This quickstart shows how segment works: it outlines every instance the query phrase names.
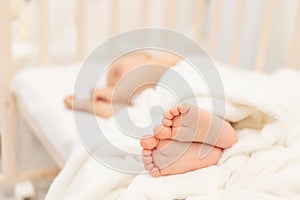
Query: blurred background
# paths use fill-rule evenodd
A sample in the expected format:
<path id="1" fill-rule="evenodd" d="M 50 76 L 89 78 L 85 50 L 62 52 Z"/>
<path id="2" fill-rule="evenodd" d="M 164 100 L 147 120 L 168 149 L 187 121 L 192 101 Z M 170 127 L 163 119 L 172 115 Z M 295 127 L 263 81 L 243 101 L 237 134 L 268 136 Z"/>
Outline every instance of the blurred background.
<path id="1" fill-rule="evenodd" d="M 143 15 L 144 10 L 142 1 L 138 0 L 125 0 L 121 1 L 99 0 L 87 0 L 85 10 L 85 53 L 86 55 L 98 45 L 109 37 L 111 33 L 116 34 L 137 28 L 141 28 L 142 21 L 147 20 L 148 27 L 154 27 L 171 28 L 194 39 L 194 34 L 198 28 L 194 26 L 195 16 L 191 16 L 191 11 L 196 0 L 173 0 L 169 1 L 151 0 L 147 5 L 147 14 L 146 19 Z M 76 51 L 76 7 L 77 1 L 71 0 L 60 1 L 58 0 L 52 0 L 47 3 L 49 9 L 48 22 L 50 46 L 51 59 L 56 63 L 64 63 L 72 62 L 72 58 Z M 18 64 L 37 63 L 39 26 L 38 9 L 39 0 L 12 0 L 13 14 L 14 46 L 13 51 Z M 212 26 L 213 9 L 218 0 L 205 0 L 203 15 L 205 19 L 201 19 L 203 24 L 201 45 L 206 46 L 209 41 L 211 35 L 217 35 L 217 48 L 215 58 L 225 62 L 229 60 L 232 41 L 235 40 L 233 32 L 237 16 L 236 9 L 240 2 L 239 0 L 227 0 L 222 2 L 222 8 L 219 12 L 220 16 L 219 27 L 216 33 L 212 33 L 211 24 Z M 274 0 L 276 4 L 272 21 L 269 57 L 266 68 L 270 70 L 284 65 L 284 57 L 290 41 L 294 25 L 298 0 L 281 1 L 279 0 Z M 238 65 L 247 68 L 251 68 L 255 59 L 256 49 L 258 44 L 264 11 L 265 1 L 257 0 L 245 0 L 245 8 L 241 47 L 241 51 L 238 60 Z M 164 16 L 171 14 L 175 25 L 169 23 L 170 27 L 166 27 L 166 22 L 162 20 Z M 110 25 L 112 14 L 110 11 L 111 6 L 115 6 L 116 17 L 114 20 L 115 24 Z M 175 9 L 171 6 L 177 2 Z"/>

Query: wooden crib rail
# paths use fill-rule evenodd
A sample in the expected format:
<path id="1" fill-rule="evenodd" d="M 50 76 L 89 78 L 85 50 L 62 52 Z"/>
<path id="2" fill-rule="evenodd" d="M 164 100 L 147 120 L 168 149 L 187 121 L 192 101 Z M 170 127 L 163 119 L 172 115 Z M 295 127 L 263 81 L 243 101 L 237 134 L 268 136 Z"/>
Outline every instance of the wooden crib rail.
<path id="1" fill-rule="evenodd" d="M 1 154 L 3 175 L 5 178 L 10 179 L 16 175 L 17 171 L 16 162 L 17 164 L 17 129 L 16 131 L 17 123 L 15 107 L 15 103 L 13 97 L 9 88 L 12 75 L 13 71 L 12 67 L 11 42 L 12 41 L 11 34 L 11 26 L 10 11 L 10 7 L 9 0 L 1 0 L 0 3 L 0 88 L 0 104 L 1 108 L 0 112 L 1 116 L 0 120 L 1 126 Z"/>
<path id="2" fill-rule="evenodd" d="M 118 0 L 111 0 L 110 3 L 110 22 L 109 27 L 110 25 L 109 30 L 110 36 L 112 36 L 116 34 L 117 34 L 118 30 L 117 27 L 118 29 L 118 22 L 117 18 L 118 14 Z"/>
<path id="3" fill-rule="evenodd" d="M 238 63 L 239 56 L 240 54 L 241 44 L 243 29 L 244 26 L 242 25 L 244 24 L 246 0 L 239 0 L 238 7 L 237 7 L 235 24 L 233 36 L 232 46 L 230 58 L 230 63 L 234 66 L 236 66 Z"/>
<path id="4" fill-rule="evenodd" d="M 148 11 L 150 0 L 143 0 L 142 3 L 142 13 L 141 22 L 141 26 L 146 25 L 144 24 L 148 24 L 148 22 L 149 18 L 148 20 L 149 15 Z"/>
<path id="5" fill-rule="evenodd" d="M 0 121 L 1 143 L 1 152 L 2 172 L 0 176 L 0 186 L 4 184 L 10 184 L 19 181 L 30 180 L 37 179 L 50 176 L 53 177 L 58 173 L 58 167 L 56 166 L 47 167 L 42 169 L 27 171 L 22 171 L 22 172 L 18 170 L 17 156 L 18 150 L 18 123 L 16 109 L 16 103 L 12 93 L 10 89 L 10 84 L 13 73 L 12 58 L 12 38 L 11 29 L 10 6 L 10 0 L 1 0 L 0 3 L 0 73 Z"/>
<path id="6" fill-rule="evenodd" d="M 80 62 L 84 59 L 85 53 L 85 29 L 86 31 L 85 23 L 86 5 L 85 0 L 78 0 L 77 3 L 78 1 L 77 10 L 76 8 L 77 14 L 76 13 L 77 22 L 76 30 L 77 32 L 77 61 Z"/>
<path id="7" fill-rule="evenodd" d="M 292 68 L 296 68 L 297 66 L 297 62 L 299 61 L 300 49 L 300 11 L 300 1 L 298 1 L 298 3 L 296 17 L 294 28 L 289 49 L 288 54 L 287 66 Z"/>
<path id="8" fill-rule="evenodd" d="M 267 60 L 269 43 L 271 30 L 272 26 L 272 21 L 276 4 L 276 0 L 265 0 L 265 7 L 263 11 L 263 20 L 261 26 L 261 30 L 256 57 L 255 65 L 254 65 L 256 70 L 259 71 L 264 71 L 266 64 Z"/>
<path id="9" fill-rule="evenodd" d="M 193 23 L 195 27 L 195 41 L 200 42 L 198 43 L 202 42 L 203 38 L 204 19 L 205 11 L 205 4 L 204 0 L 194 0 L 195 2 L 195 6 L 193 8 L 193 15 L 194 21 Z"/>
<path id="10" fill-rule="evenodd" d="M 212 57 L 216 57 L 216 53 L 218 43 L 218 39 L 220 26 L 220 19 L 223 5 L 222 1 L 218 0 L 214 2 L 216 3 L 215 4 L 213 8 L 212 21 L 212 23 L 210 31 L 210 36 L 208 46 L 208 52 Z"/>
<path id="11" fill-rule="evenodd" d="M 51 27 L 50 26 L 49 5 L 49 1 L 47 0 L 39 0 L 38 3 L 39 28 L 39 63 L 42 65 L 46 65 L 51 63 L 50 48 L 49 41 L 50 43 L 50 31 Z M 75 56 L 77 61 L 80 62 L 84 59 L 85 53 L 85 32 L 86 28 L 85 25 L 86 5 L 86 1 L 84 0 L 79 0 L 77 1 L 76 10 L 76 23 L 77 43 L 76 56 Z M 115 16 L 116 14 L 117 13 L 113 12 L 112 16 Z M 115 10 L 115 7 L 113 6 L 112 10 Z M 112 2 L 116 1 L 117 0 L 113 0 Z"/>
<path id="12" fill-rule="evenodd" d="M 255 59 L 253 64 L 255 69 L 259 71 L 263 71 L 267 63 L 269 43 L 274 12 L 276 5 L 276 0 L 265 0 L 265 7 L 263 11 L 263 15 Z M 40 30 L 40 50 L 39 52 L 41 64 L 48 64 L 50 61 L 49 48 L 49 19 L 48 0 L 39 0 Z M 246 0 L 240 0 L 238 3 L 236 13 L 235 25 L 233 33 L 233 40 L 231 44 L 230 56 L 229 60 L 232 65 L 238 65 L 238 61 L 240 54 L 240 50 L 242 43 L 242 37 L 244 26 L 244 20 L 246 8 Z M 77 43 L 76 60 L 81 62 L 85 56 L 85 39 L 86 35 L 85 30 L 86 1 L 82 0 L 77 1 L 76 17 Z M 218 45 L 218 34 L 220 30 L 220 21 L 222 11 L 224 6 L 222 1 L 214 1 L 212 17 L 210 25 L 209 36 L 207 44 L 208 48 L 208 51 L 212 57 L 216 57 Z M 195 33 L 195 41 L 203 43 L 204 18 L 205 0 L 194 0 L 191 15 L 195 17 L 193 21 Z M 288 54 L 287 65 L 296 67 L 297 63 L 297 56 L 300 50 L 300 46 L 298 40 L 298 36 L 300 31 L 299 24 L 300 9 L 298 9 L 297 21 L 291 42 Z M 178 15 L 178 9 L 179 5 L 177 0 L 168 0 L 168 10 L 164 20 L 165 27 L 171 29 L 176 29 L 176 19 L 173 17 Z M 119 32 L 118 27 L 118 10 L 119 0 L 110 0 L 110 21 L 108 29 L 110 36 L 117 34 Z M 151 1 L 149 0 L 142 0 L 141 19 L 141 27 L 147 27 L 149 14 L 147 9 Z"/>
<path id="13" fill-rule="evenodd" d="M 212 14 L 212 18 L 209 23 L 208 38 L 206 42 L 208 51 L 212 57 L 217 57 L 218 41 L 220 29 L 221 15 L 225 5 L 221 0 L 212 1 L 198 0 L 193 0 L 192 3 L 191 17 L 195 32 L 195 41 L 203 43 L 204 36 L 203 35 L 205 28 L 205 10 L 207 4 L 213 4 Z M 254 68 L 259 71 L 264 71 L 268 58 L 269 43 L 274 12 L 276 5 L 276 0 L 264 0 L 265 7 L 263 11 L 262 20 L 257 47 L 256 55 L 253 64 Z M 50 36 L 49 31 L 52 27 L 49 27 L 49 0 L 38 0 L 39 26 L 39 31 L 40 35 L 39 40 L 39 59 L 41 64 L 50 64 L 50 44 L 49 46 Z M 244 27 L 244 21 L 246 9 L 246 0 L 239 0 L 237 4 L 235 23 L 233 34 L 233 38 L 230 48 L 229 46 L 230 52 L 229 62 L 234 65 L 239 65 L 240 50 L 242 43 L 242 38 Z M 85 32 L 87 27 L 85 27 L 87 2 L 84 0 L 78 0 L 76 7 L 76 21 L 77 47 L 75 56 L 77 61 L 81 62 L 86 55 L 85 46 L 87 34 Z M 286 61 L 286 65 L 296 67 L 298 62 L 297 57 L 300 51 L 300 47 L 298 39 L 300 30 L 299 26 L 300 22 L 300 6 L 298 6 L 297 22 L 295 23 L 295 27 Z M 165 28 L 172 29 L 176 29 L 176 16 L 178 16 L 180 12 L 179 0 L 169 0 L 167 2 L 168 6 L 163 20 Z M 110 36 L 120 33 L 118 21 L 119 9 L 120 0 L 110 0 L 110 20 L 109 27 L 107 27 Z M 140 27 L 147 27 L 148 25 L 150 14 L 148 8 L 152 0 L 141 0 L 141 22 Z"/>
<path id="14" fill-rule="evenodd" d="M 176 29 L 176 25 L 178 13 L 178 1 L 174 0 L 168 0 L 168 5 L 167 3 L 168 7 L 166 11 L 165 20 L 165 28 L 170 29 Z"/>
<path id="15" fill-rule="evenodd" d="M 50 39 L 49 37 L 50 35 L 50 30 L 49 15 L 49 11 L 48 0 L 39 0 L 38 2 L 39 26 L 39 60 L 40 64 L 45 65 L 50 63 L 49 43 Z"/>

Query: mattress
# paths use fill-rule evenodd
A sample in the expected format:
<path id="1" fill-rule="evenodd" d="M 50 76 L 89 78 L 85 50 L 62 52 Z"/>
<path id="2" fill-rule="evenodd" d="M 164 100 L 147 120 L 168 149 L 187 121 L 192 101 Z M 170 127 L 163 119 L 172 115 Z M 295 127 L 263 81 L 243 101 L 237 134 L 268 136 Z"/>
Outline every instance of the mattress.
<path id="1" fill-rule="evenodd" d="M 79 71 L 79 65 L 70 65 L 61 67 L 55 66 L 48 66 L 28 68 L 17 73 L 13 79 L 12 84 L 12 89 L 19 103 L 26 109 L 28 117 L 31 121 L 31 122 L 36 124 L 44 135 L 43 136 L 60 156 L 64 163 L 69 157 L 74 147 L 78 144 L 80 140 L 77 133 L 72 110 L 67 109 L 64 104 L 63 100 L 67 95 L 72 94 L 77 75 Z M 82 113 L 88 117 L 93 117 L 93 115 L 86 113 Z M 100 118 L 97 120 L 105 120 Z"/>

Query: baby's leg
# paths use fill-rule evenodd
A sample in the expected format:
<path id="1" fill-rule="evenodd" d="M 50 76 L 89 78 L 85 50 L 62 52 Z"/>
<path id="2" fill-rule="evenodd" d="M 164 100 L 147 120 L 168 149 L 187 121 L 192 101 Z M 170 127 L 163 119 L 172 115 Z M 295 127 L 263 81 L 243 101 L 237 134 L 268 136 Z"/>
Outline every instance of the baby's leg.
<path id="1" fill-rule="evenodd" d="M 112 102 L 98 101 L 91 101 L 91 99 L 76 99 L 75 97 L 71 96 L 68 97 L 64 99 L 65 103 L 68 108 L 71 109 L 88 112 L 94 114 L 101 117 L 108 118 L 112 116 L 114 111 L 117 111 L 127 105 L 119 104 L 114 104 L 114 110 L 111 103 Z"/>
<path id="2" fill-rule="evenodd" d="M 113 89 L 117 83 L 126 73 L 132 69 L 148 62 L 150 58 L 147 54 L 141 53 L 133 53 L 135 54 L 130 54 L 122 57 L 112 64 L 107 76 L 107 83 L 108 87 L 93 90 L 91 95 L 91 99 L 82 99 L 84 100 L 77 99 L 73 96 L 66 97 L 64 101 L 66 105 L 69 109 L 84 111 L 97 114 L 98 116 L 105 117 L 109 117 L 113 115 L 112 103 Z M 118 101 L 113 103 L 114 108 L 118 108 L 116 110 L 121 107 L 128 106 L 128 101 Z M 117 96 L 120 98 L 120 95 Z"/>
<path id="3" fill-rule="evenodd" d="M 94 90 L 91 91 L 91 100 L 94 101 L 99 101 L 112 102 L 113 90 L 113 89 L 109 87 L 105 87 L 103 88 L 98 88 Z"/>
<path id="4" fill-rule="evenodd" d="M 178 141 L 202 142 L 207 144 L 221 148 L 227 148 L 231 146 L 237 142 L 237 135 L 230 123 L 207 111 L 202 109 L 188 104 L 184 104 L 181 106 L 179 105 L 174 107 L 166 112 L 163 121 L 163 125 L 156 127 L 155 137 L 161 139 L 174 139 Z"/>
<path id="5" fill-rule="evenodd" d="M 145 169 L 151 173 L 154 176 L 168 175 L 184 173 L 217 164 L 221 156 L 222 152 L 220 148 L 210 146 L 205 144 L 194 142 L 190 143 L 186 142 L 178 142 L 174 140 L 152 140 L 152 138 L 145 138 L 141 140 L 141 144 L 143 148 L 143 160 Z"/>

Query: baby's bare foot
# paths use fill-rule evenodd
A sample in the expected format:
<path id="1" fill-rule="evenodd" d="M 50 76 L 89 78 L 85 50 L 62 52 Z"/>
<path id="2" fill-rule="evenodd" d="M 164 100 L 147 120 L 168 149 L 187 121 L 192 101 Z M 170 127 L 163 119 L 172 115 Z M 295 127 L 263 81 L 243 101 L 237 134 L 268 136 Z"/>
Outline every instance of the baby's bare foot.
<path id="1" fill-rule="evenodd" d="M 196 143 L 180 142 L 173 140 L 161 140 L 159 139 L 153 140 L 153 136 L 148 138 L 142 138 L 140 142 L 143 148 L 142 155 L 143 153 L 143 160 L 145 169 L 151 173 L 154 176 L 168 175 L 184 173 L 217 164 L 222 153 L 221 149 L 204 144 L 200 143 Z"/>
<path id="2" fill-rule="evenodd" d="M 68 96 L 70 97 L 65 98 L 64 102 L 69 109 L 77 110 L 87 112 L 98 115 L 98 116 L 102 117 L 107 118 L 111 117 L 114 113 L 114 111 L 117 111 L 123 107 L 125 106 L 120 104 L 115 104 L 113 109 L 111 102 L 99 101 L 93 101 L 90 99 L 76 99 L 76 98 L 72 96 Z"/>
<path id="3" fill-rule="evenodd" d="M 89 99 L 80 99 L 82 100 L 77 99 L 73 96 L 69 96 L 64 99 L 64 101 L 65 105 L 70 109 L 83 111 L 87 111 L 90 112 L 92 106 Z"/>
<path id="4" fill-rule="evenodd" d="M 227 148 L 231 146 L 237 142 L 237 135 L 235 131 L 230 124 L 230 123 L 207 111 L 203 109 L 187 104 L 181 104 L 183 105 L 178 105 L 165 112 L 164 118 L 162 124 L 164 125 L 160 125 L 155 128 L 155 137 L 161 139 L 173 139 L 178 141 L 191 142 L 200 142 L 215 146 L 222 148 Z"/>

